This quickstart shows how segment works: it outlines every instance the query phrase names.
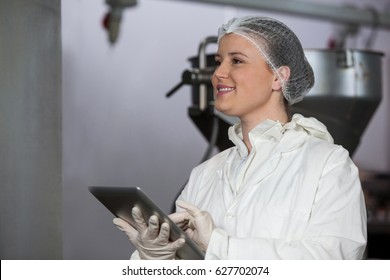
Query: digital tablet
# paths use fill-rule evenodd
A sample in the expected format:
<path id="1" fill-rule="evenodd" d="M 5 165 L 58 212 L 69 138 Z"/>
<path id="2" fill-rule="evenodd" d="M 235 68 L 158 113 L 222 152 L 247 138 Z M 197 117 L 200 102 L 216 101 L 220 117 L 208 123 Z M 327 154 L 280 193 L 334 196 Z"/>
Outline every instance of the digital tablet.
<path id="1" fill-rule="evenodd" d="M 119 217 L 126 221 L 134 227 L 135 224 L 131 214 L 132 208 L 135 206 L 139 208 L 143 214 L 146 222 L 147 223 L 151 215 L 155 215 L 159 218 L 160 224 L 164 222 L 168 223 L 170 227 L 170 240 L 174 241 L 181 237 L 185 238 L 185 245 L 177 251 L 177 257 L 181 259 L 196 260 L 204 259 L 204 254 L 194 242 L 161 210 L 139 187 L 119 187 L 97 186 L 90 186 L 89 191 L 109 210 L 117 217 Z"/>

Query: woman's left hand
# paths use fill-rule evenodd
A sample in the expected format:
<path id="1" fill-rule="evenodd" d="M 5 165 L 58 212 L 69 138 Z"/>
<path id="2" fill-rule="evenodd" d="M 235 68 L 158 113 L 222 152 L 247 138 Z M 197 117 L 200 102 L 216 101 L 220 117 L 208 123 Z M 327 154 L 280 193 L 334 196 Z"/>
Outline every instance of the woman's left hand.
<path id="1" fill-rule="evenodd" d="M 175 205 L 187 211 L 172 213 L 174 214 L 169 215 L 170 219 L 174 222 L 185 231 L 188 236 L 200 247 L 200 249 L 206 252 L 212 233 L 215 228 L 215 225 L 213 219 L 207 211 L 202 211 L 195 206 L 187 202 L 179 200 Z"/>
<path id="2" fill-rule="evenodd" d="M 166 223 L 162 223 L 160 227 L 158 216 L 152 215 L 147 224 L 140 210 L 136 206 L 132 210 L 132 215 L 135 222 L 135 228 L 125 221 L 119 218 L 115 218 L 113 222 L 121 231 L 125 232 L 129 239 L 131 241 L 138 251 L 141 259 L 148 259 L 159 260 L 166 259 L 171 260 L 175 258 L 176 252 L 179 249 L 185 244 L 184 238 L 180 238 L 173 242 L 169 240 L 170 232 L 170 226 Z"/>

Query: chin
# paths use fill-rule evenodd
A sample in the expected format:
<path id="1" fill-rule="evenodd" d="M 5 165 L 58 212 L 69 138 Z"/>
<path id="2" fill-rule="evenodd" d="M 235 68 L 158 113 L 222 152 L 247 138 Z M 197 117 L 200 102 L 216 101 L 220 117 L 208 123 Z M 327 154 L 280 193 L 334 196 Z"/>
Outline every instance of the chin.
<path id="1" fill-rule="evenodd" d="M 226 110 L 220 109 L 216 107 L 215 108 L 216 110 L 221 113 L 229 117 L 240 117 L 236 114 L 235 114 L 230 110 Z"/>

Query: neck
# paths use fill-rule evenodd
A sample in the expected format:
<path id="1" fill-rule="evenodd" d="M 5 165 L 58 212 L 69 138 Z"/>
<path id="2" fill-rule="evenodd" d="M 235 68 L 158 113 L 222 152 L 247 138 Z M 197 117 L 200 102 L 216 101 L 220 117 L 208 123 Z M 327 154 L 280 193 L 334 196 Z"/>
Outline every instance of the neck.
<path id="1" fill-rule="evenodd" d="M 243 138 L 243 142 L 244 142 L 249 152 L 251 151 L 252 147 L 249 137 L 249 132 L 254 128 L 260 123 L 267 119 L 268 119 L 281 122 L 283 124 L 288 122 L 288 117 L 287 113 L 283 111 L 284 112 L 280 112 L 280 114 L 273 114 L 259 118 L 253 119 L 241 119 L 241 126 Z"/>

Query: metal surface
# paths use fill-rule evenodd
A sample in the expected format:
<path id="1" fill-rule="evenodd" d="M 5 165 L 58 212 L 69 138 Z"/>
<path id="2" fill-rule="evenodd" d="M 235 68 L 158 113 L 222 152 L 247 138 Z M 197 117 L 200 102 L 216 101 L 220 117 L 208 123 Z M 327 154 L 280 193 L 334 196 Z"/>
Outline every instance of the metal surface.
<path id="1" fill-rule="evenodd" d="M 241 1 L 233 0 L 190 0 L 188 1 L 201 3 L 214 4 L 228 5 L 245 8 L 265 10 L 279 12 L 296 15 L 342 23 L 350 24 L 374 26 L 384 28 L 390 28 L 390 14 L 377 12 L 370 8 L 364 9 L 360 9 L 350 6 L 341 6 L 320 4 L 301 1 L 277 0 L 239 0 Z"/>
<path id="2" fill-rule="evenodd" d="M 124 9 L 128 7 L 132 7 L 136 5 L 138 1 L 134 0 L 106 0 L 106 4 L 110 7 L 108 14 L 106 16 L 104 24 L 107 30 L 110 44 L 114 44 L 117 40 L 119 35 L 120 25 L 122 18 L 122 14 Z"/>
<path id="3" fill-rule="evenodd" d="M 207 58 L 206 49 L 208 45 L 217 43 L 217 37 L 213 36 L 209 37 L 207 37 L 200 43 L 198 51 L 199 65 L 199 69 L 207 69 L 208 65 L 207 62 Z M 202 84 L 199 84 L 199 107 L 202 111 L 206 109 L 207 107 L 207 87 L 204 83 L 200 83 Z"/>
<path id="4" fill-rule="evenodd" d="M 336 143 L 344 146 L 352 154 L 358 146 L 362 134 L 381 100 L 382 94 L 382 75 L 381 62 L 383 54 L 375 52 L 369 52 L 354 50 L 305 50 L 306 56 L 313 68 L 316 81 L 314 87 L 302 101 L 292 106 L 292 112 L 315 117 L 324 123 L 334 138 Z"/>
<path id="5" fill-rule="evenodd" d="M 289 14 L 299 16 L 309 17 L 318 20 L 324 20 L 341 23 L 348 25 L 347 29 L 356 29 L 360 26 L 369 26 L 375 28 L 383 28 L 390 29 L 390 12 L 382 13 L 374 8 L 370 7 L 359 9 L 352 5 L 346 5 L 342 6 L 321 4 L 302 1 L 276 0 L 191 0 L 186 1 L 209 4 L 214 4 L 234 6 L 244 8 L 264 10 Z M 117 41 L 122 13 L 124 8 L 135 6 L 138 2 L 135 0 L 106 0 L 107 4 L 111 7 L 109 14 L 107 27 L 109 35 L 109 39 L 112 44 Z M 204 93 L 204 88 L 200 90 Z"/>
<path id="6" fill-rule="evenodd" d="M 315 85 L 304 99 L 291 107 L 291 113 L 300 113 L 306 116 L 315 117 L 325 124 L 334 138 L 336 144 L 340 144 L 353 154 L 359 144 L 361 136 L 381 100 L 382 94 L 382 53 L 356 50 L 323 50 L 307 49 L 304 53 L 312 66 L 315 76 Z M 193 103 L 189 110 L 190 116 L 206 138 L 210 139 L 210 130 L 207 119 L 215 115 L 227 125 L 220 125 L 220 133 L 223 135 L 218 137 L 217 145 L 220 150 L 232 145 L 226 137 L 227 126 L 236 122 L 236 118 L 228 117 L 213 110 L 213 91 L 210 80 L 213 56 L 202 53 L 202 60 L 209 60 L 206 69 L 201 68 L 198 63 L 201 59 L 197 57 L 190 58 L 193 69 L 188 71 L 193 74 L 198 72 L 210 75 L 208 79 L 197 80 L 191 79 L 184 84 L 192 84 L 192 99 Z M 207 111 L 200 107 L 201 94 L 199 90 L 199 83 L 203 83 L 207 91 Z"/>

